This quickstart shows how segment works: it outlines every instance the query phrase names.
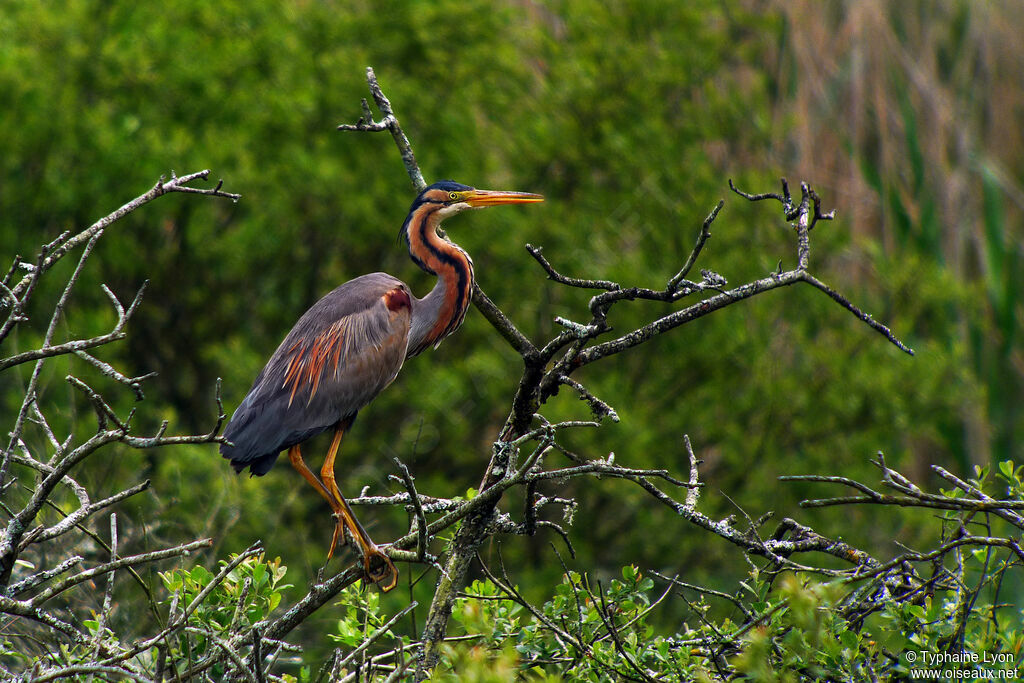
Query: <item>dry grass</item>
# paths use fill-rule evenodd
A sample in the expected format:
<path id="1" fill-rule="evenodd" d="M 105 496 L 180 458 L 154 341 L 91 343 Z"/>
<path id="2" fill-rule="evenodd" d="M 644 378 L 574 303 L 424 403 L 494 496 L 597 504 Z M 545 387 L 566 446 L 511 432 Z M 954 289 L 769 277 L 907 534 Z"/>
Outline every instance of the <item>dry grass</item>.
<path id="1" fill-rule="evenodd" d="M 768 7 L 785 17 L 789 28 L 778 55 L 780 90 L 775 120 L 782 134 L 776 147 L 777 163 L 795 176 L 812 178 L 837 199 L 838 207 L 856 229 L 891 246 L 897 238 L 891 209 L 864 175 L 862 164 L 873 166 L 914 222 L 920 225 L 927 201 L 935 201 L 942 259 L 962 275 L 985 274 L 982 175 L 988 172 L 1005 197 L 1007 239 L 1018 242 L 1022 232 L 1024 157 L 1024 42 L 1020 37 L 1024 22 L 1024 4 L 1017 2 L 892 2 L 876 0 L 822 3 L 816 0 L 769 0 Z M 907 139 L 916 135 L 917 149 Z"/>

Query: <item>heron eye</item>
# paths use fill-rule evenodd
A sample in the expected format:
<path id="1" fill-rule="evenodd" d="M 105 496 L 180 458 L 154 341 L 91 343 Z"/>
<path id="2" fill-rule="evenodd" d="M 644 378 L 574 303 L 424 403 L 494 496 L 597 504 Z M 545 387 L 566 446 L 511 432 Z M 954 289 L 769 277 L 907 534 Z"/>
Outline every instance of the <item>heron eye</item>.
<path id="1" fill-rule="evenodd" d="M 457 200 L 459 197 L 458 193 L 453 191 L 449 193 L 449 198 L 452 200 Z"/>

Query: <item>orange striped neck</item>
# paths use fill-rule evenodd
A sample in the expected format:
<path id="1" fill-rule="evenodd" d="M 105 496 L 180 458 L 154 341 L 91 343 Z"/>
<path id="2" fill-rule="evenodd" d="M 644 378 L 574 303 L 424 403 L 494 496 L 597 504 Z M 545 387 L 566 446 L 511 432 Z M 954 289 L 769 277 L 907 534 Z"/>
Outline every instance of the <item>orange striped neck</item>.
<path id="1" fill-rule="evenodd" d="M 453 333 L 461 326 L 470 303 L 474 275 L 472 262 L 468 254 L 456 245 L 440 236 L 437 231 L 442 218 L 440 211 L 442 204 L 427 201 L 419 204 L 408 216 L 403 232 L 408 243 L 410 256 L 420 268 L 438 277 L 438 282 L 427 296 L 417 301 L 410 337 L 408 356 L 416 355 L 430 346 L 436 347 L 444 338 Z"/>

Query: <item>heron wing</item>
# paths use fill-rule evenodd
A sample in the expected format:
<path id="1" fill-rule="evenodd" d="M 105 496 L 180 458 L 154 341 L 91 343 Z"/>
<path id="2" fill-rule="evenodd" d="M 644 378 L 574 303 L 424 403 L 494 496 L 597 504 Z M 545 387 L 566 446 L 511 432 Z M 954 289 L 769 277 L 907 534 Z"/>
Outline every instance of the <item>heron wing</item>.
<path id="1" fill-rule="evenodd" d="M 235 446 L 221 446 L 222 453 L 238 471 L 248 466 L 253 474 L 262 474 L 269 470 L 281 451 L 331 427 L 343 419 L 351 417 L 393 381 L 402 366 L 408 347 L 412 300 L 407 287 L 397 279 L 381 272 L 351 280 L 330 292 L 304 314 L 285 338 L 261 372 L 225 430 L 225 435 Z"/>

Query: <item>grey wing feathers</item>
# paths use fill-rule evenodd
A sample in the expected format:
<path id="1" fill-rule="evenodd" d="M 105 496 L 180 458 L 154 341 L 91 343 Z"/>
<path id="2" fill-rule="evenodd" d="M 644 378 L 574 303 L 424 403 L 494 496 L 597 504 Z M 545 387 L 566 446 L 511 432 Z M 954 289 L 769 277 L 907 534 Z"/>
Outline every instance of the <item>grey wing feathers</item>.
<path id="1" fill-rule="evenodd" d="M 222 445 L 220 451 L 238 472 L 249 466 L 252 475 L 261 475 L 269 471 L 281 451 L 332 427 L 344 418 L 352 417 L 394 379 L 401 367 L 407 350 L 412 300 L 405 285 L 395 278 L 383 273 L 376 273 L 351 280 L 324 296 L 302 316 L 274 353 L 237 409 L 223 435 L 235 446 Z"/>

